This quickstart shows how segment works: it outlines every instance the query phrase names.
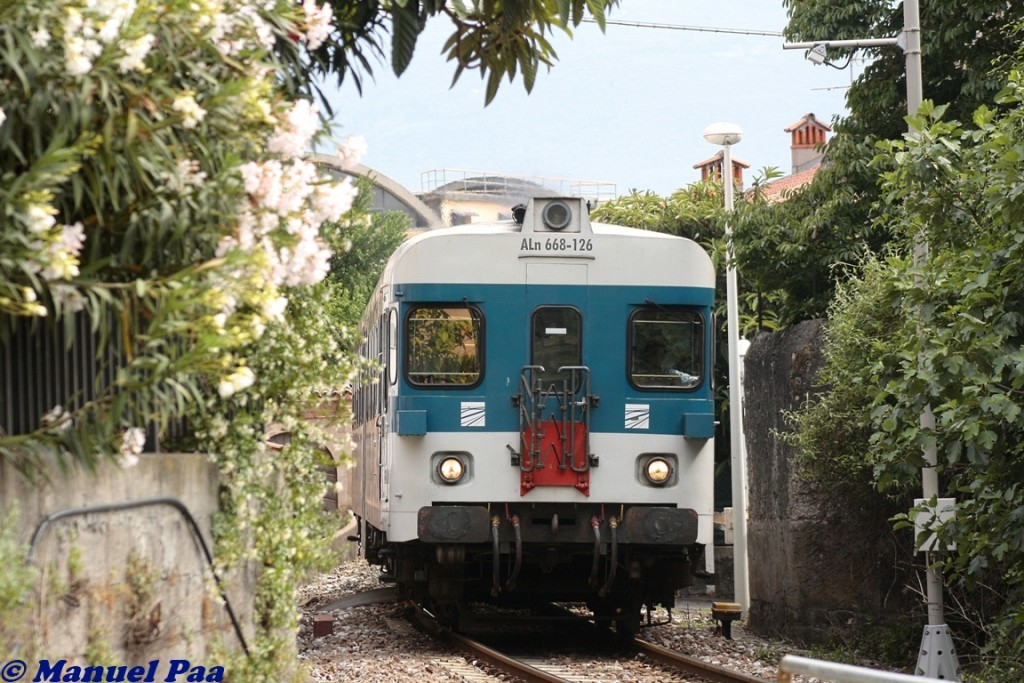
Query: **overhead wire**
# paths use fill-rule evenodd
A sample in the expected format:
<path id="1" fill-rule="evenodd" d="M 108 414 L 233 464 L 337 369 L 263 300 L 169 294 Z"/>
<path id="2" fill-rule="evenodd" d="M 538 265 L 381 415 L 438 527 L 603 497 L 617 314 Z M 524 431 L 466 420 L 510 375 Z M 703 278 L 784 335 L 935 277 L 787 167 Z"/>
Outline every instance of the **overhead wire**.
<path id="1" fill-rule="evenodd" d="M 717 27 L 693 26 L 652 22 L 638 22 L 607 19 L 603 22 L 607 25 L 618 25 L 631 27 L 703 32 L 773 37 L 783 37 L 783 33 L 779 31 L 760 31 L 760 30 Z M 584 23 L 599 23 L 593 19 L 584 19 Z"/>

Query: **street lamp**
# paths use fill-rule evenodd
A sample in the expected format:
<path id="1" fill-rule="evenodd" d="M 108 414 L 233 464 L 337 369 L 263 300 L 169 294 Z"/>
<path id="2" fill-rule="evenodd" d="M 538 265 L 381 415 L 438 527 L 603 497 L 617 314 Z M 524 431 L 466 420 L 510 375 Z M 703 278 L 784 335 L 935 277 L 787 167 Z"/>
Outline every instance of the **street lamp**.
<path id="1" fill-rule="evenodd" d="M 909 116 L 915 116 L 923 98 L 923 82 L 921 64 L 921 32 L 919 12 L 919 0 L 904 0 L 904 29 L 899 37 L 877 39 L 824 41 L 784 44 L 784 49 L 808 49 L 812 52 L 807 56 L 816 64 L 824 62 L 827 47 L 872 47 L 896 44 L 904 50 L 906 75 L 907 111 Z M 922 675 L 949 680 L 959 680 L 959 664 L 949 629 L 944 619 L 942 578 L 938 570 L 926 567 L 926 594 L 928 613 L 928 623 L 924 628 L 916 672 Z M 924 449 L 923 455 L 926 464 L 922 468 L 922 483 L 923 499 L 927 505 L 938 495 L 937 460 L 936 446 L 932 445 Z M 924 239 L 918 239 L 915 248 L 915 265 L 921 265 L 928 257 L 928 246 Z M 926 407 L 919 419 L 922 430 L 935 430 L 935 419 L 930 407 Z M 927 544 L 922 549 L 926 554 L 926 564 L 930 565 L 931 546 Z"/>
<path id="2" fill-rule="evenodd" d="M 721 180 L 723 184 L 726 219 L 725 231 L 727 243 L 726 280 L 727 300 L 727 327 L 729 358 L 730 440 L 734 546 L 734 571 L 735 599 L 744 613 L 749 609 L 749 590 L 746 513 L 746 458 L 743 431 L 743 415 L 739 339 L 737 278 L 734 259 L 730 214 L 733 210 L 734 180 L 731 156 L 731 146 L 740 142 L 743 132 L 737 125 L 729 123 L 714 123 L 707 127 L 702 135 L 709 143 L 723 147 Z"/>

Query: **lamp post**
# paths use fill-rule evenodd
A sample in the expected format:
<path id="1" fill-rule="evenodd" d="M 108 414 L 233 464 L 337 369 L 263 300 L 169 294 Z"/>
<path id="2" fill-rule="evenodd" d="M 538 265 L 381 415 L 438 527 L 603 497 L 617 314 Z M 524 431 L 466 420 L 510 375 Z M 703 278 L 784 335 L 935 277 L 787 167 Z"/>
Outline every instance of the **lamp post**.
<path id="1" fill-rule="evenodd" d="M 734 259 L 730 214 L 733 210 L 734 181 L 731 154 L 731 146 L 740 142 L 743 132 L 737 125 L 729 123 L 714 123 L 707 127 L 703 134 L 705 141 L 723 148 L 722 171 L 726 217 L 727 260 L 726 267 L 727 314 L 727 328 L 729 359 L 729 380 L 731 471 L 734 538 L 734 571 L 735 599 L 745 613 L 749 608 L 749 589 L 746 514 L 746 458 L 743 431 L 743 415 L 739 339 L 737 278 Z"/>
<path id="2" fill-rule="evenodd" d="M 923 83 L 921 63 L 921 31 L 918 0 L 904 0 L 904 26 L 902 34 L 897 37 L 877 39 L 784 43 L 784 49 L 810 49 L 808 58 L 816 64 L 824 63 L 828 47 L 870 47 L 888 45 L 898 45 L 904 49 L 908 116 L 915 116 L 923 98 Z M 942 577 L 938 570 L 926 566 L 926 592 L 928 623 L 924 628 L 918 660 L 917 674 L 947 680 L 959 680 L 959 664 L 949 629 L 944 618 Z M 922 491 L 926 505 L 938 496 L 937 459 L 936 446 L 924 447 L 923 455 L 926 464 L 922 468 Z M 922 430 L 935 430 L 935 420 L 930 406 L 926 406 L 918 420 Z M 915 244 L 915 265 L 923 264 L 928 259 L 928 245 L 922 237 Z M 926 564 L 931 565 L 931 544 L 921 549 L 926 553 Z"/>

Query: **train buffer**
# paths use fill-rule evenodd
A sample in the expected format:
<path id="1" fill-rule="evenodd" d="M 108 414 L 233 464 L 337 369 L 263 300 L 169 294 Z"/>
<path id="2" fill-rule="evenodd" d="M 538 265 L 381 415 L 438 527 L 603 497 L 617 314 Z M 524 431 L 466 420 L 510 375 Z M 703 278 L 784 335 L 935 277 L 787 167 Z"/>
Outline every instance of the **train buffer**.
<path id="1" fill-rule="evenodd" d="M 742 614 L 741 606 L 737 603 L 723 602 L 712 602 L 712 617 L 719 625 L 717 629 L 725 638 L 731 639 L 731 625 L 734 620 L 741 618 Z"/>

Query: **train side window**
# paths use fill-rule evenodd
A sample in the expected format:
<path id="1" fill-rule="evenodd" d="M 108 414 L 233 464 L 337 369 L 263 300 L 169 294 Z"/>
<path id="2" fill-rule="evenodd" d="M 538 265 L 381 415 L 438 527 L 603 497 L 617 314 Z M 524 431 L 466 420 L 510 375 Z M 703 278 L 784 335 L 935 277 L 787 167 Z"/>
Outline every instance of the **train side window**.
<path id="1" fill-rule="evenodd" d="M 543 366 L 546 371 L 537 375 L 544 385 L 566 378 L 558 373 L 558 367 L 582 365 L 582 316 L 576 308 L 562 306 L 542 306 L 534 311 L 532 321 L 531 350 L 531 364 Z"/>
<path id="2" fill-rule="evenodd" d="M 461 305 L 435 305 L 415 306 L 409 313 L 406 322 L 406 377 L 410 384 L 423 387 L 468 386 L 476 385 L 482 377 L 483 359 L 483 320 L 481 312 L 476 307 Z"/>
<path id="3" fill-rule="evenodd" d="M 704 325 L 702 316 L 693 309 L 656 307 L 637 309 L 630 318 L 630 338 L 628 367 L 630 383 L 636 388 L 679 391 L 695 389 L 702 384 L 704 377 Z"/>

